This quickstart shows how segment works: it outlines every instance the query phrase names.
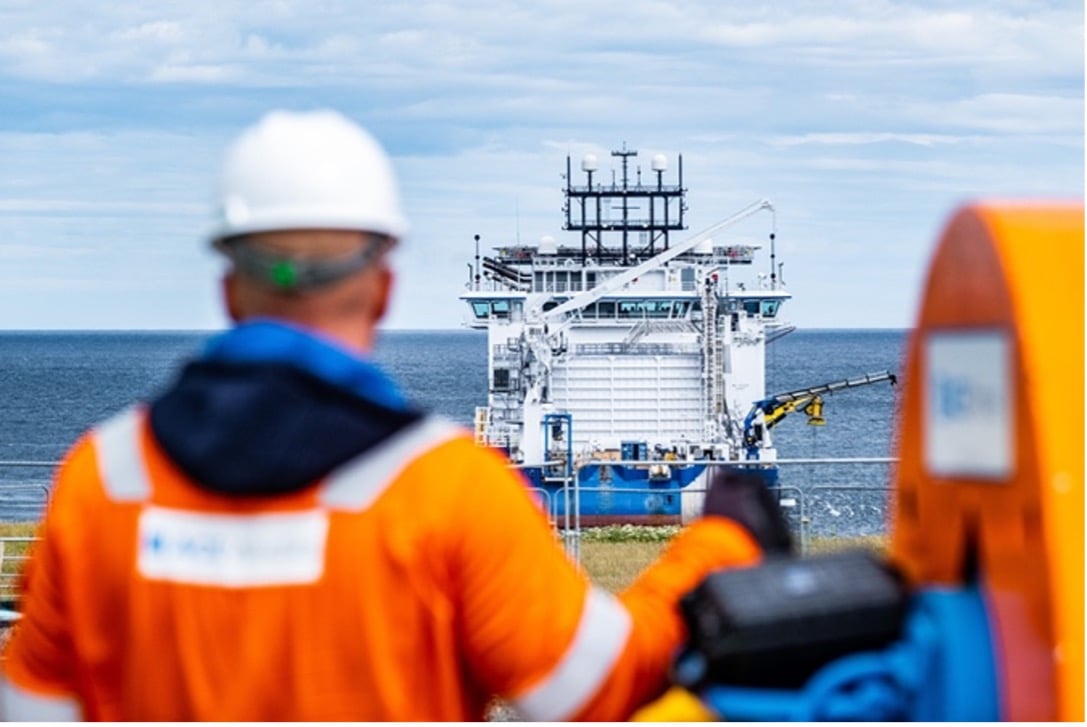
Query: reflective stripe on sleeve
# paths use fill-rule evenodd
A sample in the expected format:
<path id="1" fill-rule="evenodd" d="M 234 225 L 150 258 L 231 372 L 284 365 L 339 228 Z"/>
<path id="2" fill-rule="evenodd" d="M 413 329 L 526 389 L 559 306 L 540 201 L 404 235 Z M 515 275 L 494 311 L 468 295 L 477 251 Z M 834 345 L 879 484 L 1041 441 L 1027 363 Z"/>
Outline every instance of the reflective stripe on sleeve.
<path id="1" fill-rule="evenodd" d="M 100 478 L 107 495 L 114 501 L 138 501 L 147 499 L 151 491 L 150 481 L 145 468 L 140 446 L 140 427 L 143 421 L 143 409 L 139 407 L 129 407 L 94 429 L 93 437 Z"/>
<path id="2" fill-rule="evenodd" d="M 12 683 L 4 677 L 0 677 L 0 718 L 4 721 L 29 722 L 72 722 L 81 720 L 81 714 L 78 704 L 74 699 L 66 697 L 44 696 L 32 693 Z"/>
<path id="3" fill-rule="evenodd" d="M 587 592 L 585 604 L 577 631 L 566 653 L 546 678 L 526 693 L 514 698 L 515 707 L 530 721 L 559 721 L 571 718 L 597 691 L 606 679 L 625 647 L 631 628 L 631 619 L 628 611 L 615 597 L 603 590 L 593 587 Z"/>
<path id="4" fill-rule="evenodd" d="M 429 415 L 408 426 L 380 445 L 341 466 L 329 476 L 320 496 L 321 503 L 333 509 L 360 511 L 370 506 L 409 464 L 422 454 L 438 445 L 463 434 L 463 429 L 454 423 L 439 416 Z"/>

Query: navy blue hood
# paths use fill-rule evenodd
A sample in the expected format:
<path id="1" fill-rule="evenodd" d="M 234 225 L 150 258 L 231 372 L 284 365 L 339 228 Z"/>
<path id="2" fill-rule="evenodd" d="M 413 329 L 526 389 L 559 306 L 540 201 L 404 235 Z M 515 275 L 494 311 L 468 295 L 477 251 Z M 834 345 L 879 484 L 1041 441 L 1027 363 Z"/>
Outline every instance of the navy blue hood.
<path id="1" fill-rule="evenodd" d="M 422 416 L 422 412 L 409 406 L 395 385 L 379 368 L 299 329 L 268 321 L 245 324 L 212 340 L 203 356 L 185 367 L 172 387 L 149 406 L 152 432 L 167 455 L 190 477 L 207 490 L 230 495 L 277 495 L 306 487 L 338 466 L 378 444 Z"/>

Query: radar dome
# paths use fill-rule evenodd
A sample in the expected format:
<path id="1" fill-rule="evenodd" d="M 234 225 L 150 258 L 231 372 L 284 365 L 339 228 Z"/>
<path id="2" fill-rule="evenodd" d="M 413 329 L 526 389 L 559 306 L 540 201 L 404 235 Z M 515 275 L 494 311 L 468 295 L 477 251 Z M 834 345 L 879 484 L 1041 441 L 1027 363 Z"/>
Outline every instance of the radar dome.
<path id="1" fill-rule="evenodd" d="M 598 168 L 598 161 L 596 155 L 591 153 L 586 153 L 583 157 L 581 165 L 582 170 L 588 172 L 596 171 Z"/>
<path id="2" fill-rule="evenodd" d="M 666 171 L 668 164 L 667 157 L 663 154 L 657 154 L 652 157 L 651 163 L 653 171 Z"/>
<path id="3" fill-rule="evenodd" d="M 538 254 L 545 255 L 553 255 L 557 254 L 557 244 L 554 238 L 550 236 L 542 236 L 537 249 Z"/>

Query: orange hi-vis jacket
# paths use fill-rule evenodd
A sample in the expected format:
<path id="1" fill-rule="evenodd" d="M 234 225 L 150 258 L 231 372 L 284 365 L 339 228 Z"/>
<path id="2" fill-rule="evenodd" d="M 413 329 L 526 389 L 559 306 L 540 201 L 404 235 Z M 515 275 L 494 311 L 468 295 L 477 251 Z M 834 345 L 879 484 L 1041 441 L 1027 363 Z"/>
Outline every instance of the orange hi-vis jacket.
<path id="1" fill-rule="evenodd" d="M 490 697 L 501 694 L 532 720 L 619 720 L 662 692 L 668 665 L 685 632 L 676 601 L 712 569 L 756 561 L 759 548 L 741 526 L 722 518 L 706 518 L 685 529 L 627 591 L 617 598 L 592 585 L 557 545 L 554 533 L 525 484 L 496 453 L 477 447 L 465 431 L 435 416 L 426 416 L 306 489 L 278 496 L 230 497 L 198 487 L 160 450 L 141 406 L 115 416 L 78 442 L 63 464 L 23 585 L 23 616 L 5 650 L 2 708 L 8 719 L 288 721 L 293 720 L 479 720 Z"/>

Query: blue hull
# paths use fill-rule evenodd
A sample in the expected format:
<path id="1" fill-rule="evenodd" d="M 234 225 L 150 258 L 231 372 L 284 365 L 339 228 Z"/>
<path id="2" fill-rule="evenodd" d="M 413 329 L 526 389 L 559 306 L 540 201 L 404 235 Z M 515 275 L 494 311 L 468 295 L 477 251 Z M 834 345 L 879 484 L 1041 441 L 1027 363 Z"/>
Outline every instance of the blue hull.
<path id="1" fill-rule="evenodd" d="M 651 477 L 647 466 L 609 465 L 588 465 L 578 469 L 578 485 L 565 490 L 563 482 L 546 478 L 542 467 L 529 467 L 521 470 L 553 519 L 563 518 L 569 508 L 571 515 L 578 512 L 583 524 L 637 522 L 657 523 L 678 522 L 681 515 L 681 491 L 690 486 L 706 469 L 708 465 L 695 463 L 683 464 L 668 463 L 670 471 L 666 477 Z M 766 486 L 775 486 L 779 480 L 777 467 L 762 467 L 753 468 L 764 478 Z M 697 483 L 693 489 L 703 491 L 706 483 Z"/>

